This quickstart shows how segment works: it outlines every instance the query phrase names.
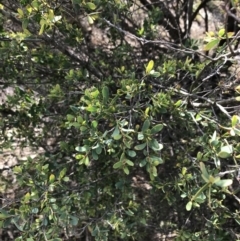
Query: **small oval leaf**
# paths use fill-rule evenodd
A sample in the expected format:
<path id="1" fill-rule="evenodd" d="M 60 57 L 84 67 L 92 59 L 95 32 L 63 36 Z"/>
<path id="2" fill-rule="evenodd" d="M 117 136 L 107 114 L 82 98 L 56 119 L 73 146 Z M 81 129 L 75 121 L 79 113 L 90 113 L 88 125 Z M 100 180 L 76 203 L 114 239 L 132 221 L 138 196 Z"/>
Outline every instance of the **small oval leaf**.
<path id="1" fill-rule="evenodd" d="M 142 150 L 146 147 L 146 143 L 142 143 L 144 144 L 140 144 L 134 147 L 135 150 Z"/>
<path id="2" fill-rule="evenodd" d="M 226 187 L 232 185 L 233 181 L 230 179 L 222 179 L 224 180 L 220 180 L 214 183 L 216 184 L 216 185 L 220 187 Z"/>
<path id="3" fill-rule="evenodd" d="M 154 65 L 154 61 L 152 60 L 150 60 L 146 68 L 146 74 L 149 74 L 152 69 L 153 69 Z"/>
<path id="4" fill-rule="evenodd" d="M 214 48 L 219 44 L 220 40 L 219 39 L 216 39 L 212 40 L 212 41 L 205 45 L 204 50 L 206 51 L 210 50 Z"/>
<path id="5" fill-rule="evenodd" d="M 151 130 L 151 134 L 155 134 L 159 132 L 163 129 L 163 125 L 161 124 L 157 124 L 159 125 L 155 125 Z"/>
<path id="6" fill-rule="evenodd" d="M 192 209 L 192 201 L 189 201 L 186 206 L 186 210 L 189 211 Z"/>

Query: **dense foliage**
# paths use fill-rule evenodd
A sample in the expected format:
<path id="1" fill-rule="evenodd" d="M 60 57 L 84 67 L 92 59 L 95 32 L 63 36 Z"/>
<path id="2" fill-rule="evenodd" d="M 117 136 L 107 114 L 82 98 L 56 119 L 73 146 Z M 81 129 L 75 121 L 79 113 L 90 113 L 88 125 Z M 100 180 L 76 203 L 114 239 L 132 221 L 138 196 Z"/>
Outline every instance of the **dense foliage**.
<path id="1" fill-rule="evenodd" d="M 239 138 L 240 132 L 238 72 L 238 1 L 160 1 L 101 1 L 23 0 L 19 1 L 3 0 L 0 5 L 0 67 L 2 93 L 11 87 L 15 91 L 5 99 L 0 106 L 1 142 L 2 151 L 11 148 L 31 147 L 35 155 L 29 155 L 8 170 L 16 176 L 17 183 L 11 184 L 18 188 L 13 199 L 2 198 L 0 225 L 4 237 L 10 229 L 14 240 L 56 240 L 162 240 L 166 237 L 177 240 L 237 240 L 240 233 L 239 200 L 238 196 L 240 175 L 238 171 L 240 152 Z M 193 37 L 197 22 L 203 31 L 202 41 Z M 208 31 L 214 18 L 220 24 L 214 31 Z"/>

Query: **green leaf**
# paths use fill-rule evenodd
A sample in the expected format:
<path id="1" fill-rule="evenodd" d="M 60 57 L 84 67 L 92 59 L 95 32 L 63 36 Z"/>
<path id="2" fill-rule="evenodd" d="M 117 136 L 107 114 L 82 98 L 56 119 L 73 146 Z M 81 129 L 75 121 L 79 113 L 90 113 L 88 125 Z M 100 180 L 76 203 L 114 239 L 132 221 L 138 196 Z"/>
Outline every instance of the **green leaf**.
<path id="1" fill-rule="evenodd" d="M 127 159 L 124 161 L 128 164 L 126 165 L 133 166 L 134 166 L 134 163 L 131 161 Z"/>
<path id="2" fill-rule="evenodd" d="M 206 197 L 204 193 L 203 192 L 199 194 L 194 200 L 196 202 L 200 203 L 204 203 L 206 199 Z"/>
<path id="3" fill-rule="evenodd" d="M 77 226 L 78 222 L 79 222 L 79 218 L 74 216 L 71 216 L 70 218 L 71 222 L 70 220 L 71 224 L 71 225 L 76 226 Z"/>
<path id="4" fill-rule="evenodd" d="M 159 132 L 163 129 L 163 125 L 161 124 L 157 124 L 159 125 L 155 125 L 151 130 L 151 134 L 155 134 Z"/>
<path id="5" fill-rule="evenodd" d="M 109 88 L 106 86 L 104 86 L 102 90 L 103 100 L 104 104 L 106 104 L 109 98 Z"/>
<path id="6" fill-rule="evenodd" d="M 164 162 L 162 158 L 160 157 L 151 155 L 150 157 L 149 155 L 149 158 L 154 166 L 158 166 L 159 164 L 163 164 Z"/>
<path id="7" fill-rule="evenodd" d="M 22 232 L 24 231 L 24 223 L 21 224 L 23 225 L 20 225 L 17 223 L 18 219 L 19 218 L 15 218 L 11 220 L 11 224 L 12 222 L 17 228 L 19 230 Z"/>
<path id="8" fill-rule="evenodd" d="M 144 134 L 141 132 L 139 132 L 137 138 L 139 140 L 143 140 L 144 138 Z"/>
<path id="9" fill-rule="evenodd" d="M 21 174 L 22 172 L 22 167 L 20 166 L 16 166 L 13 168 L 13 172 L 16 174 Z"/>
<path id="10" fill-rule="evenodd" d="M 77 122 L 81 124 L 83 123 L 83 119 L 82 116 L 77 116 Z"/>
<path id="11" fill-rule="evenodd" d="M 89 166 L 89 158 L 90 157 L 86 156 L 83 161 L 86 166 Z"/>
<path id="12" fill-rule="evenodd" d="M 128 168 L 127 168 L 125 165 L 123 169 L 126 175 L 128 175 L 130 173 Z"/>
<path id="13" fill-rule="evenodd" d="M 118 126 L 116 126 L 111 136 L 112 137 L 114 138 L 115 136 L 119 136 L 120 132 Z"/>
<path id="14" fill-rule="evenodd" d="M 146 68 L 146 74 L 149 74 L 152 69 L 153 69 L 154 65 L 154 61 L 152 60 L 150 60 Z"/>
<path id="15" fill-rule="evenodd" d="M 0 220 L 5 219 L 11 217 L 13 216 L 9 214 L 9 213 L 2 209 L 0 209 Z"/>
<path id="16" fill-rule="evenodd" d="M 192 203 L 193 205 L 192 201 L 189 201 L 186 206 L 186 210 L 189 211 L 192 209 Z"/>
<path id="17" fill-rule="evenodd" d="M 49 183 L 53 183 L 55 181 L 55 177 L 54 174 L 51 174 L 49 178 Z"/>
<path id="18" fill-rule="evenodd" d="M 90 105 L 87 107 L 86 106 L 86 110 L 90 112 L 97 112 L 98 110 L 99 109 L 94 106 Z"/>
<path id="19" fill-rule="evenodd" d="M 113 165 L 114 170 L 115 169 L 118 169 L 122 167 L 123 164 L 122 161 L 119 161 Z"/>
<path id="20" fill-rule="evenodd" d="M 219 157 L 222 158 L 227 158 L 231 156 L 228 152 L 220 151 L 218 154 Z"/>
<path id="21" fill-rule="evenodd" d="M 225 34 L 225 29 L 223 28 L 218 31 L 218 35 L 219 37 L 223 37 Z"/>
<path id="22" fill-rule="evenodd" d="M 45 20 L 42 19 L 40 22 L 40 26 L 41 26 L 39 31 L 39 35 L 42 35 L 45 27 Z"/>
<path id="23" fill-rule="evenodd" d="M 233 149 L 232 145 L 228 145 L 221 147 L 221 150 L 218 154 L 219 157 L 223 158 L 227 158 L 231 156 L 232 156 L 233 150 Z"/>
<path id="24" fill-rule="evenodd" d="M 209 175 L 205 167 L 205 164 L 202 162 L 200 162 L 200 171 L 201 169 L 203 179 L 207 182 L 209 181 Z"/>
<path id="25" fill-rule="evenodd" d="M 64 183 L 65 182 L 67 182 L 71 179 L 70 178 L 66 176 L 66 177 L 63 178 Z"/>
<path id="26" fill-rule="evenodd" d="M 98 155 L 102 153 L 102 147 L 100 145 L 97 149 L 96 147 L 96 152 Z"/>
<path id="27" fill-rule="evenodd" d="M 123 162 L 125 158 L 125 153 L 123 152 L 120 157 L 120 161 Z"/>
<path id="28" fill-rule="evenodd" d="M 71 105 L 70 104 L 70 109 L 74 112 L 76 113 L 79 112 L 79 107 L 78 107 Z"/>
<path id="29" fill-rule="evenodd" d="M 127 152 L 126 152 L 128 156 L 133 157 L 137 156 L 136 155 L 136 152 L 132 150 L 127 150 Z"/>
<path id="30" fill-rule="evenodd" d="M 78 146 L 74 149 L 77 151 L 82 153 L 86 153 L 89 149 L 89 147 L 88 146 L 84 146 L 80 147 L 81 146 Z"/>
<path id="31" fill-rule="evenodd" d="M 217 47 L 218 43 L 219 45 L 220 40 L 219 39 L 215 39 L 209 42 L 209 43 L 205 45 L 204 50 L 207 51 L 212 49 L 216 47 Z"/>
<path id="32" fill-rule="evenodd" d="M 150 75 L 156 78 L 160 76 L 161 75 L 160 72 L 157 72 L 153 70 L 151 72 L 150 70 Z"/>
<path id="33" fill-rule="evenodd" d="M 157 168 L 154 166 L 152 166 L 151 169 L 151 173 L 155 178 L 157 175 Z"/>
<path id="34" fill-rule="evenodd" d="M 94 19 L 92 17 L 88 15 L 87 17 L 89 24 L 93 24 L 94 23 Z"/>
<path id="35" fill-rule="evenodd" d="M 146 165 L 147 163 L 146 159 L 144 159 L 140 161 L 139 166 L 142 167 Z"/>
<path id="36" fill-rule="evenodd" d="M 141 132 L 144 132 L 149 129 L 150 125 L 150 122 L 147 118 L 144 122 L 141 130 L 143 131 Z"/>
<path id="37" fill-rule="evenodd" d="M 134 147 L 135 150 L 142 150 L 146 147 L 146 143 L 142 143 L 144 144 L 140 144 Z"/>
<path id="38" fill-rule="evenodd" d="M 91 10 L 95 10 L 96 9 L 96 5 L 95 4 L 91 2 L 87 2 L 86 4 L 89 9 Z"/>
<path id="39" fill-rule="evenodd" d="M 19 18 L 23 18 L 24 16 L 23 10 L 19 8 L 17 10 L 19 17 Z"/>
<path id="40" fill-rule="evenodd" d="M 163 145 L 158 143 L 156 139 L 152 139 L 154 140 L 149 141 L 149 147 L 155 151 L 161 150 L 163 147 Z"/>
<path id="41" fill-rule="evenodd" d="M 22 20 L 22 29 L 25 30 L 26 30 L 29 22 L 29 20 L 25 18 Z"/>
<path id="42" fill-rule="evenodd" d="M 98 160 L 99 158 L 97 152 L 96 154 L 96 150 L 93 150 L 92 153 L 92 157 L 94 160 Z"/>
<path id="43" fill-rule="evenodd" d="M 214 183 L 216 184 L 216 185 L 220 187 L 226 187 L 232 185 L 233 181 L 230 179 L 222 179 L 224 180 L 220 180 Z"/>
<path id="44" fill-rule="evenodd" d="M 232 122 L 232 127 L 233 127 L 237 126 L 235 125 L 239 123 L 239 117 L 237 115 L 233 115 L 231 120 Z"/>
<path id="45" fill-rule="evenodd" d="M 182 104 L 182 100 L 178 100 L 174 105 L 177 107 L 178 107 Z"/>
<path id="46" fill-rule="evenodd" d="M 93 120 L 91 124 L 93 128 L 97 128 L 98 124 L 98 122 L 94 120 L 94 122 Z"/>
<path id="47" fill-rule="evenodd" d="M 228 38 L 232 38 L 235 33 L 236 32 L 228 32 L 227 34 Z"/>
<path id="48" fill-rule="evenodd" d="M 117 135 L 116 134 L 113 138 L 115 139 L 113 140 L 119 140 L 123 137 L 122 136 L 121 134 Z"/>
<path id="49" fill-rule="evenodd" d="M 201 152 L 198 152 L 197 155 L 197 160 L 200 161 L 202 159 L 203 155 Z"/>
<path id="50" fill-rule="evenodd" d="M 68 114 L 67 115 L 67 120 L 71 122 L 72 121 L 75 119 L 75 116 Z"/>

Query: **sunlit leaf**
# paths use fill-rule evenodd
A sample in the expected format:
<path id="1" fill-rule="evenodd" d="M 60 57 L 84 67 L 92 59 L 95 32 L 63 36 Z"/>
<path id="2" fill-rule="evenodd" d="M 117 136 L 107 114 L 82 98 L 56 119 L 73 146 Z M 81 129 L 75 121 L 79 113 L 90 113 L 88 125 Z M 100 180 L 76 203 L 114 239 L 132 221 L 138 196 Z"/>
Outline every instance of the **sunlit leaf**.
<path id="1" fill-rule="evenodd" d="M 81 146 L 83 147 L 77 146 L 75 149 L 76 151 L 84 153 L 88 151 L 89 149 L 89 147 L 87 146 Z"/>
<path id="2" fill-rule="evenodd" d="M 65 182 L 67 182 L 71 179 L 70 178 L 66 176 L 66 177 L 63 178 L 64 183 Z"/>
<path id="3" fill-rule="evenodd" d="M 59 179 L 61 179 L 65 176 L 67 169 L 66 167 L 62 169 L 59 175 Z"/>
<path id="4" fill-rule="evenodd" d="M 211 50 L 212 49 L 216 47 L 217 47 L 218 43 L 219 45 L 220 40 L 219 39 L 215 39 L 205 45 L 204 48 L 205 51 Z"/>
<path id="5" fill-rule="evenodd" d="M 119 140 L 123 137 L 122 136 L 121 134 L 117 135 L 116 134 L 113 138 L 115 139 L 113 140 Z"/>
<path id="6" fill-rule="evenodd" d="M 84 161 L 83 161 L 86 166 L 90 165 L 89 164 L 89 157 L 87 155 L 84 159 Z"/>
<path id="7" fill-rule="evenodd" d="M 232 38 L 234 36 L 235 32 L 228 32 L 227 34 L 228 38 Z"/>
<path id="8" fill-rule="evenodd" d="M 130 166 L 134 166 L 134 163 L 131 161 L 127 159 L 124 161 Z"/>
<path id="9" fill-rule="evenodd" d="M 159 143 L 158 143 L 156 139 L 152 139 L 154 140 L 149 141 L 149 147 L 154 150 L 157 151 L 161 150 L 163 147 L 163 145 Z"/>
<path id="10" fill-rule="evenodd" d="M 231 120 L 232 122 L 232 127 L 235 127 L 236 125 L 239 121 L 239 117 L 237 115 L 233 115 Z"/>
<path id="11" fill-rule="evenodd" d="M 192 209 L 192 201 L 189 201 L 186 206 L 186 210 L 189 211 Z"/>
<path id="12" fill-rule="evenodd" d="M 178 107 L 182 104 L 182 100 L 178 100 L 174 105 L 177 107 Z"/>
<path id="13" fill-rule="evenodd" d="M 152 69 L 153 69 L 154 65 L 154 61 L 152 60 L 150 60 L 146 68 L 146 74 L 149 74 Z"/>
<path id="14" fill-rule="evenodd" d="M 51 174 L 49 178 L 49 183 L 53 183 L 55 179 L 55 178 L 54 174 Z"/>
<path id="15" fill-rule="evenodd" d="M 23 10 L 19 8 L 17 10 L 19 17 L 19 18 L 23 18 L 24 16 Z"/>
<path id="16" fill-rule="evenodd" d="M 91 10 L 95 10 L 96 9 L 96 5 L 95 4 L 91 2 L 87 2 L 86 4 L 89 9 Z"/>
<path id="17" fill-rule="evenodd" d="M 60 15 L 56 16 L 55 15 L 52 21 L 54 23 L 59 22 L 57 21 L 61 20 L 62 16 Z"/>
<path id="18" fill-rule="evenodd" d="M 86 106 L 86 110 L 90 112 L 97 112 L 98 109 L 94 106 L 90 105 L 87 107 Z"/>
<path id="19" fill-rule="evenodd" d="M 222 147 L 221 146 L 221 150 L 218 154 L 219 157 L 223 158 L 227 158 L 231 156 L 233 152 L 233 148 L 232 145 L 227 145 Z"/>
<path id="20" fill-rule="evenodd" d="M 137 138 L 139 140 L 143 140 L 144 138 L 144 134 L 141 132 L 139 132 Z"/>
<path id="21" fill-rule="evenodd" d="M 88 15 L 87 17 L 89 24 L 93 24 L 94 23 L 94 19 L 92 17 Z"/>
<path id="22" fill-rule="evenodd" d="M 150 75 L 156 78 L 160 76 L 161 75 L 160 72 L 157 72 L 152 70 L 151 72 L 150 70 Z M 152 73 L 152 71 L 153 71 L 153 72 Z"/>
<path id="23" fill-rule="evenodd" d="M 220 180 L 214 183 L 216 184 L 216 185 L 220 187 L 226 187 L 232 185 L 233 182 L 232 179 L 222 179 L 224 180 Z"/>
<path id="24" fill-rule="evenodd" d="M 223 37 L 225 34 L 225 29 L 223 28 L 218 31 L 218 35 L 219 37 Z"/>

